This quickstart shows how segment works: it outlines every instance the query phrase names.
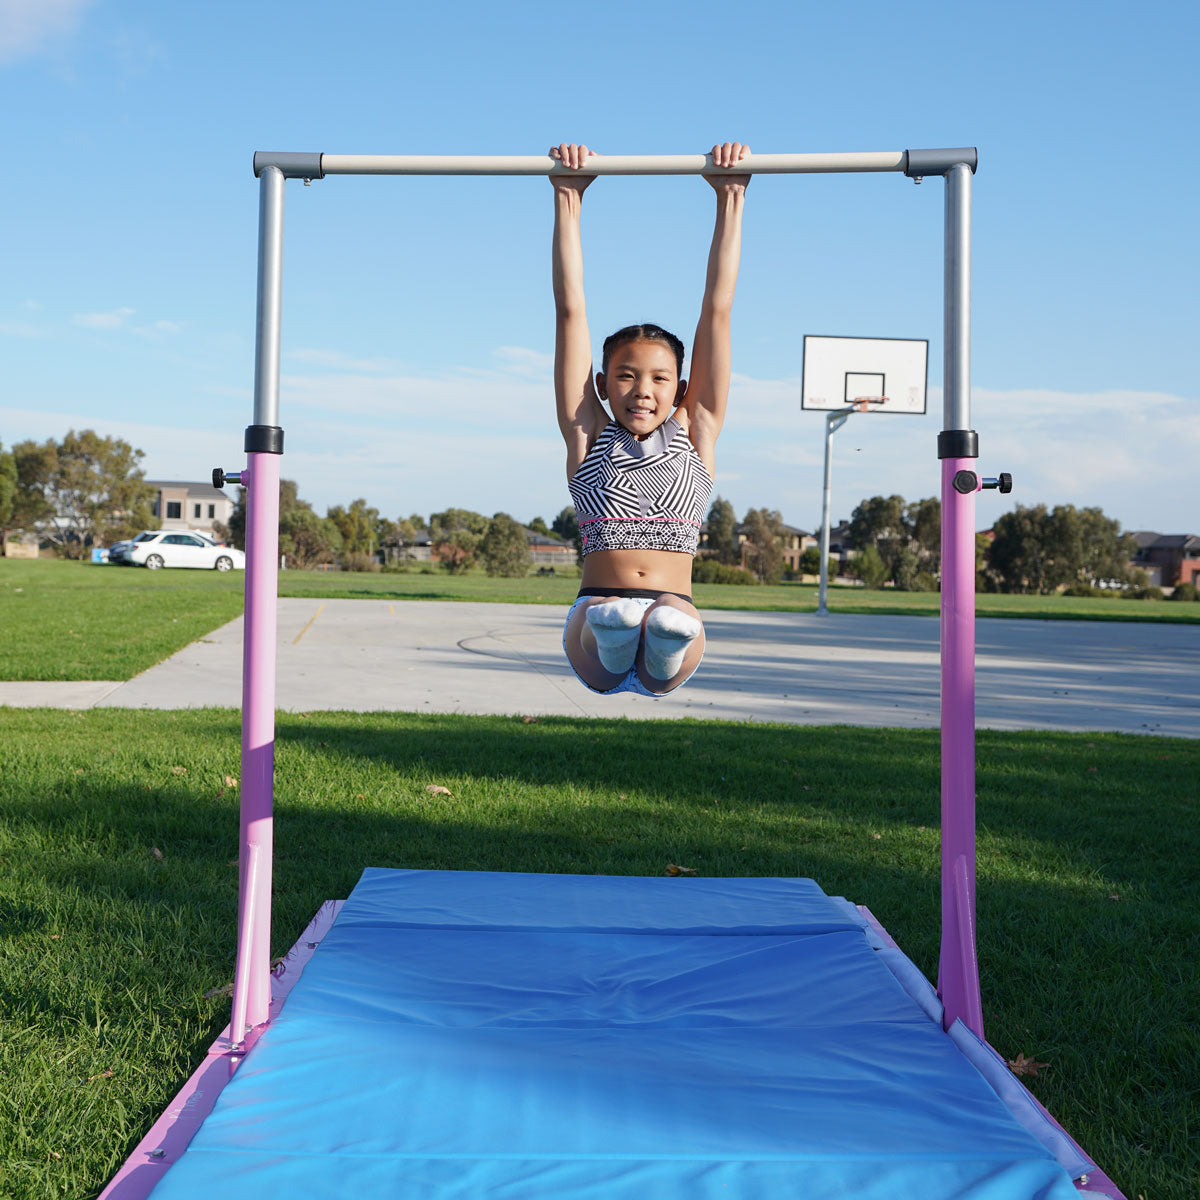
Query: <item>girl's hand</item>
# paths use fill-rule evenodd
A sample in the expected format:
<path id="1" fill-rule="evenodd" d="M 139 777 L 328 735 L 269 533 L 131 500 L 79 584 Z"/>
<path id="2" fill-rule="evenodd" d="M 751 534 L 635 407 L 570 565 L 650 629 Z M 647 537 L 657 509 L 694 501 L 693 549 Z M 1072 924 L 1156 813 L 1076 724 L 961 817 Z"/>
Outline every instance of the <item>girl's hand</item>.
<path id="1" fill-rule="evenodd" d="M 579 171 L 584 169 L 589 158 L 595 156 L 586 145 L 563 143 L 557 146 L 552 146 L 549 151 L 550 156 L 564 166 L 572 170 Z M 581 195 L 594 179 L 594 175 L 567 176 L 554 174 L 548 178 L 555 189 L 570 189 Z"/>
<path id="2" fill-rule="evenodd" d="M 711 152 L 714 167 L 733 167 L 751 153 L 750 147 L 739 142 L 726 143 L 714 145 Z M 731 187 L 737 187 L 744 191 L 751 179 L 751 174 L 737 175 L 713 175 L 705 174 L 705 178 L 715 190 L 721 191 Z"/>

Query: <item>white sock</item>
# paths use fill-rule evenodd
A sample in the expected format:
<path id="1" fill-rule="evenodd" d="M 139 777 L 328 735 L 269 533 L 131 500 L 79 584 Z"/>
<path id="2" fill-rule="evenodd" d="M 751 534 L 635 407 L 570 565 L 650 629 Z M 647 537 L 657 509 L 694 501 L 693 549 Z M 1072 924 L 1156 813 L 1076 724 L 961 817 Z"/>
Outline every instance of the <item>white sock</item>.
<path id="1" fill-rule="evenodd" d="M 661 605 L 654 608 L 646 620 L 645 655 L 645 668 L 654 679 L 670 680 L 678 673 L 687 650 L 703 630 L 701 621 L 670 605 Z"/>
<path id="2" fill-rule="evenodd" d="M 584 614 L 596 641 L 600 663 L 612 674 L 625 674 L 633 667 L 641 635 L 643 608 L 628 598 L 590 605 Z"/>

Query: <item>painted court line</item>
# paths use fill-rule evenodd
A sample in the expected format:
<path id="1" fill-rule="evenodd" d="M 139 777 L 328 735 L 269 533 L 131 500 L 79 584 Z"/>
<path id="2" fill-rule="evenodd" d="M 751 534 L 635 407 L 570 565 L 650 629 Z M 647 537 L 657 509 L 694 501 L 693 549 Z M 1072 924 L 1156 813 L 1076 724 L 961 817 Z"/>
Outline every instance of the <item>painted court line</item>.
<path id="1" fill-rule="evenodd" d="M 293 645 L 298 644 L 308 630 L 320 615 L 327 605 L 323 602 L 310 619 L 293 640 Z"/>

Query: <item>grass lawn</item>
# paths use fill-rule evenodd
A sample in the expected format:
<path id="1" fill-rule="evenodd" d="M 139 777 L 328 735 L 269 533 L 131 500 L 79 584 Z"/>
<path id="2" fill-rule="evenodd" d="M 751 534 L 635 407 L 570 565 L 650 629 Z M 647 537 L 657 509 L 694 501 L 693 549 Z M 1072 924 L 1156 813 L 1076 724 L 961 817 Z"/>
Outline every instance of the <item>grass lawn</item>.
<path id="1" fill-rule="evenodd" d="M 242 572 L 156 571 L 49 560 L 0 560 L 0 680 L 128 680 L 242 612 L 244 582 Z M 578 590 L 578 579 L 560 576 L 494 579 L 479 571 L 457 576 L 441 573 L 362 574 L 287 570 L 280 575 L 280 595 L 292 597 L 406 599 L 553 604 L 566 609 Z M 980 594 L 976 612 L 982 617 L 1200 622 L 1200 603 Z M 693 591 L 699 608 L 811 612 L 817 608 L 816 587 L 801 585 L 766 587 L 697 585 Z M 827 603 L 837 613 L 880 613 L 937 616 L 939 601 L 937 594 L 833 588 Z"/>
<path id="2" fill-rule="evenodd" d="M 801 875 L 872 909 L 926 974 L 935 975 L 938 946 L 938 741 L 936 731 L 853 730 L 839 729 L 681 721 L 663 722 L 317 713 L 279 715 L 273 955 L 283 955 L 323 900 L 347 895 L 363 866 L 659 875 L 672 862 L 711 876 Z M 238 719 L 236 711 L 1 710 L 0 722 L 0 1020 L 0 1194 L 12 1198 L 93 1197 L 171 1098 L 228 1018 L 229 998 L 209 995 L 232 980 L 236 899 Z M 1200 835 L 1197 808 L 1200 742 L 1144 736 L 979 732 L 979 937 L 987 1034 L 1000 1053 L 1045 1064 L 1028 1084 L 1132 1199 L 1179 1200 L 1194 1196 L 1200 1128 L 1195 1076 L 1200 1054 Z"/>

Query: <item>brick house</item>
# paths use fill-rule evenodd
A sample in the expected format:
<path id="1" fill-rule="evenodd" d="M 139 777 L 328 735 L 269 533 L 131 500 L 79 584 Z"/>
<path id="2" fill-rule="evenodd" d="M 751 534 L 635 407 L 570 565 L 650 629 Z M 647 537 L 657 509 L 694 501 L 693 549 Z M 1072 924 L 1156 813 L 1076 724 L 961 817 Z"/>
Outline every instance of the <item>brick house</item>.
<path id="1" fill-rule="evenodd" d="M 1135 531 L 1132 535 L 1139 547 L 1130 566 L 1146 571 L 1152 585 L 1172 587 L 1180 583 L 1193 583 L 1200 587 L 1200 536 L 1183 534 L 1163 535 L 1153 531 Z"/>
<path id="2" fill-rule="evenodd" d="M 798 572 L 800 559 L 805 549 L 819 545 L 819 537 L 784 523 L 781 550 L 785 568 L 793 572 Z M 753 558 L 752 543 L 741 524 L 734 527 L 740 552 L 740 568 L 753 570 L 752 562 Z M 701 527 L 700 544 L 698 554 L 702 556 L 712 556 L 717 552 L 708 546 L 709 527 L 706 521 Z"/>

